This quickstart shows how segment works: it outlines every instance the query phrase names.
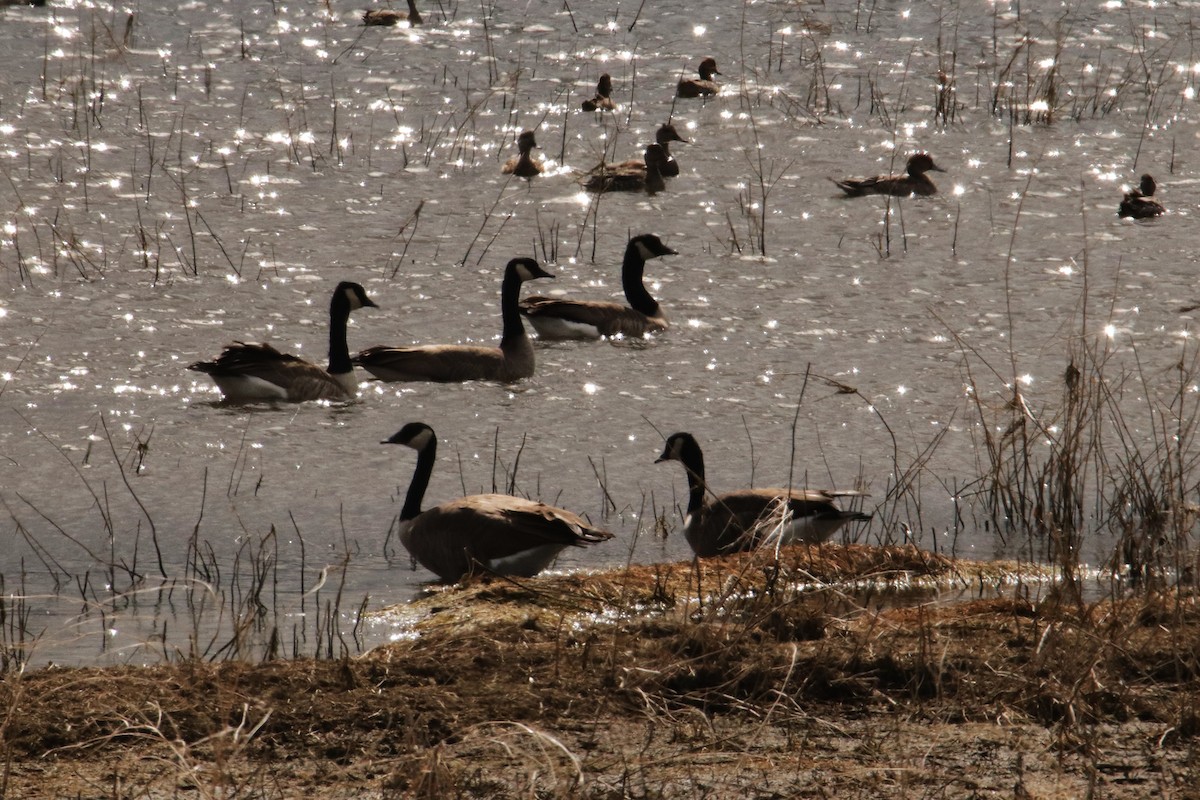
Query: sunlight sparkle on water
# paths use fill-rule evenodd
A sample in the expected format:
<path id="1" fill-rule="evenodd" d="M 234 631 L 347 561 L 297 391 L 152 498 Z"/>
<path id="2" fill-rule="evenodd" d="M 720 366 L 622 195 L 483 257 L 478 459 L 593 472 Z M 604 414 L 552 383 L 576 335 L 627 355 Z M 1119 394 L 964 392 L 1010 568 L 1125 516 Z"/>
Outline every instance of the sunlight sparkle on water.
<path id="1" fill-rule="evenodd" d="M 705 25 L 695 25 L 693 28 L 693 35 L 697 37 L 703 36 L 706 33 L 707 29 Z"/>
<path id="2" fill-rule="evenodd" d="M 1065 276 L 1070 276 L 1074 274 L 1074 270 L 1072 265 L 1066 264 L 1067 265 L 1060 266 L 1057 271 L 1061 274 Z"/>
<path id="3" fill-rule="evenodd" d="M 583 389 L 586 394 L 590 395 L 594 395 L 598 392 L 599 388 L 595 383 L 589 382 L 584 384 Z"/>
<path id="4" fill-rule="evenodd" d="M 1109 324 L 1104 327 L 1104 333 L 1107 338 L 1111 339 L 1115 339 L 1116 334 L 1117 330 L 1115 325 Z"/>

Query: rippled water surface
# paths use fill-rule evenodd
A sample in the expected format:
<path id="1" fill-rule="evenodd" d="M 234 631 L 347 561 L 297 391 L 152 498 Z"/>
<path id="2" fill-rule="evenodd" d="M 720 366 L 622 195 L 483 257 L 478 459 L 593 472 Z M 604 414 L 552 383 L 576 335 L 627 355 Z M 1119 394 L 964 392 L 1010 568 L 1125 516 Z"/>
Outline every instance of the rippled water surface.
<path id="1" fill-rule="evenodd" d="M 1001 409 L 1016 378 L 1033 408 L 1057 399 L 1072 340 L 1109 347 L 1114 365 L 1154 391 L 1189 354 L 1196 267 L 1196 4 L 1099 3 L 1041 12 L 1004 3 L 682 2 L 624 3 L 429 3 L 422 28 L 363 28 L 360 5 L 198 0 L 172 8 L 59 0 L 52 9 L 0 8 L 0 494 L 5 545 L 0 562 L 9 612 L 25 614 L 37 662 L 137 661 L 214 648 L 202 582 L 240 610 L 268 608 L 289 649 L 314 652 L 322 613 L 337 613 L 348 632 L 364 598 L 368 610 L 409 599 L 427 577 L 389 536 L 416 454 L 378 443 L 412 419 L 431 423 L 443 441 L 427 503 L 498 486 L 580 511 L 619 535 L 604 546 L 563 554 L 559 569 L 687 557 L 677 526 L 686 486 L 679 464 L 654 464 L 665 434 L 688 429 L 702 441 L 714 489 L 793 483 L 870 489 L 876 522 L 845 533 L 857 541 L 904 541 L 981 557 L 1015 552 L 951 493 L 978 475 L 979 418 L 964 387 L 973 376 L 986 406 Z M 350 345 L 497 341 L 499 276 L 509 257 L 533 254 L 558 276 L 535 291 L 601 299 L 619 297 L 620 256 L 630 234 L 656 232 L 681 255 L 649 263 L 648 281 L 673 323 L 653 341 L 539 344 L 537 376 L 515 385 L 364 384 L 359 403 L 224 407 L 207 379 L 184 368 L 233 339 L 265 340 L 323 363 L 329 294 L 338 280 L 360 281 L 380 307 L 354 313 Z M 632 159 L 669 117 L 691 141 L 673 148 L 683 170 L 663 194 L 582 195 L 576 176 L 602 159 Z M 936 198 L 843 200 L 828 178 L 899 171 L 908 152 L 929 149 L 943 169 Z M 1117 219 L 1117 201 L 1142 171 L 1158 176 L 1170 215 L 1145 224 Z M 548 172 L 529 183 L 499 174 L 522 129 L 536 129 Z M 673 100 L 673 84 L 708 54 L 718 59 L 723 89 L 714 100 Z M 603 71 L 613 74 L 617 114 L 578 111 Z M 919 506 L 888 500 L 899 471 L 918 476 Z M 268 574 L 269 599 L 249 590 L 255 569 Z M 1155 420 L 1133 412 L 1127 421 L 1136 439 Z M 363 624 L 366 643 L 389 634 Z"/>

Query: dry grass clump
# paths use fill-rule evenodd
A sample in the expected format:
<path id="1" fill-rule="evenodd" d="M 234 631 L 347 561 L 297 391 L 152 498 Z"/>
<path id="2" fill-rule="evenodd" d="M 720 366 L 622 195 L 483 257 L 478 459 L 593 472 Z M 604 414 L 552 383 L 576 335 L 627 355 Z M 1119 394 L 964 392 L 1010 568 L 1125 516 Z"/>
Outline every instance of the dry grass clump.
<path id="1" fill-rule="evenodd" d="M 355 659 L 180 664 L 128 669 L 48 669 L 11 677 L 0 688 L 7 715 L 2 737 L 14 782 L 98 770 L 124 786 L 188 788 L 203 797 L 295 797 L 315 787 L 378 791 L 381 797 L 635 797 L 716 796 L 762 785 L 785 795 L 795 792 L 809 769 L 822 769 L 846 797 L 868 796 L 863 763 L 886 764 L 930 735 L 969 742 L 1000 735 L 1016 755 L 1030 736 L 1061 764 L 1070 759 L 1081 776 L 1116 757 L 1113 748 L 1154 741 L 1153 751 L 1123 750 L 1121 758 L 1153 760 L 1170 780 L 1184 780 L 1200 729 L 1200 602 L 1186 589 L 1084 603 L 1065 583 L 1039 598 L 1025 585 L 988 598 L 947 603 L 900 593 L 853 594 L 835 586 L 803 590 L 778 578 L 860 565 L 873 574 L 898 574 L 900 565 L 962 580 L 964 565 L 902 549 L 825 547 L 787 551 L 773 570 L 758 556 L 625 570 L 599 575 L 480 581 L 424 598 L 419 634 Z M 1012 765 L 997 763 L 995 779 L 1012 786 Z M 688 794 L 699 770 L 713 794 Z M 696 583 L 740 590 L 696 595 Z"/>

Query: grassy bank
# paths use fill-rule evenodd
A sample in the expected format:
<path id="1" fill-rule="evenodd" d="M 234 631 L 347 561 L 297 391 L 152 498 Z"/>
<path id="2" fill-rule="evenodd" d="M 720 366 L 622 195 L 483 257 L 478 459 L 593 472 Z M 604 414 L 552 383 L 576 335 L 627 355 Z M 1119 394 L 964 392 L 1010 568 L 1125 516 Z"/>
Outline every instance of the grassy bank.
<path id="1" fill-rule="evenodd" d="M 1200 608 L 1193 593 L 1182 589 L 1089 601 L 1010 564 L 959 563 L 911 549 L 826 546 L 788 551 L 778 560 L 756 556 L 639 568 L 598 575 L 483 582 L 431 594 L 417 603 L 414 636 L 354 659 L 172 664 L 146 668 L 48 669 L 9 675 L 2 686 L 7 797 L 373 797 L 1095 797 L 1196 796 L 1195 746 L 1200 728 Z M 958 602 L 939 602 L 930 587 L 936 584 Z"/>

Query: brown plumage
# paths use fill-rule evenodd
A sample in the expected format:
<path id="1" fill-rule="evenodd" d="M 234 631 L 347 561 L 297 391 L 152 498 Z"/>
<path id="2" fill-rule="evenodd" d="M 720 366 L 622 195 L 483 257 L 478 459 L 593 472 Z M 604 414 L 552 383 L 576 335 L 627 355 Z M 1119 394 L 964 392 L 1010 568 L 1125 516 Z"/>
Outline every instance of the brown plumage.
<path id="1" fill-rule="evenodd" d="M 405 445 L 418 451 L 417 462 L 399 519 L 399 538 L 414 559 L 445 582 L 454 582 L 473 573 L 488 572 L 504 575 L 531 577 L 550 565 L 562 550 L 570 546 L 584 546 L 613 538 L 611 533 L 593 527 L 575 513 L 543 503 L 501 494 L 469 495 L 423 511 L 421 505 L 436 459 L 437 439 L 432 427 L 415 421 L 406 425 L 384 443 Z"/>
<path id="2" fill-rule="evenodd" d="M 390 9 L 370 9 L 363 12 L 363 25 L 372 26 L 394 26 L 401 22 L 406 21 L 413 27 L 422 24 L 423 20 L 417 8 L 414 0 L 407 0 L 408 9 L 407 13 Z"/>
<path id="3" fill-rule="evenodd" d="M 689 499 L 684 526 L 684 536 L 698 557 L 709 557 L 733 552 L 753 550 L 768 544 L 818 543 L 826 540 L 848 521 L 866 521 L 871 519 L 870 515 L 855 511 L 842 511 L 832 501 L 838 496 L 861 496 L 861 492 L 771 488 L 740 490 L 720 495 L 707 503 L 705 496 L 707 489 L 702 451 L 692 434 L 682 432 L 671 435 L 656 463 L 671 460 L 679 461 L 684 465 L 689 485 Z"/>
<path id="4" fill-rule="evenodd" d="M 666 188 L 663 171 L 668 162 L 661 145 L 655 143 L 647 147 L 642 161 L 628 161 L 612 165 L 602 164 L 590 171 L 584 183 L 584 188 L 589 191 L 600 193 L 614 191 L 644 191 L 652 195 Z"/>
<path id="5" fill-rule="evenodd" d="M 526 298 L 521 303 L 521 310 L 542 339 L 593 339 L 606 336 L 642 337 L 649 333 L 665 330 L 669 326 L 665 314 L 658 303 L 645 288 L 642 277 L 647 259 L 678 253 L 665 245 L 657 235 L 643 234 L 630 239 L 625 250 L 622 269 L 622 286 L 629 305 L 604 301 L 577 301 L 538 296 Z"/>
<path id="6" fill-rule="evenodd" d="M 720 75 L 715 59 L 708 57 L 701 61 L 698 68 L 699 79 L 683 79 L 678 82 L 676 96 L 682 98 L 692 98 L 713 95 L 719 92 L 719 85 L 712 80 L 714 75 Z"/>
<path id="7" fill-rule="evenodd" d="M 216 360 L 191 363 L 188 369 L 207 374 L 220 389 L 226 402 L 243 402 L 274 401 L 301 402 L 315 400 L 343 401 L 354 398 L 357 388 L 347 344 L 347 324 L 351 311 L 367 306 L 378 307 L 367 296 L 362 286 L 352 282 L 340 282 L 331 297 L 330 312 L 328 368 L 324 368 L 293 355 L 280 352 L 269 344 L 259 344 L 236 341 L 226 346 Z"/>
<path id="8" fill-rule="evenodd" d="M 583 111 L 589 112 L 602 111 L 613 111 L 617 107 L 611 98 L 612 88 L 612 82 L 609 74 L 605 73 L 600 76 L 594 97 L 583 101 L 581 105 Z"/>
<path id="9" fill-rule="evenodd" d="M 661 175 L 665 178 L 678 176 L 680 172 L 678 162 L 671 156 L 669 148 L 671 142 L 688 143 L 688 140 L 681 136 L 673 124 L 665 123 L 656 130 L 655 142 L 661 148 L 662 158 L 656 160 Z M 628 175 L 644 176 L 646 169 L 646 161 L 644 157 L 640 159 L 632 159 L 621 162 L 609 164 L 603 162 L 588 171 L 588 181 L 595 177 L 602 181 L 605 177 Z"/>
<path id="10" fill-rule="evenodd" d="M 507 264 L 501 288 L 502 337 L 499 347 L 456 345 L 438 345 L 403 347 L 374 346 L 361 351 L 352 359 L 376 378 L 385 381 L 412 381 L 457 382 L 473 380 L 490 380 L 508 382 L 530 377 L 534 374 L 535 361 L 532 343 L 524 328 L 518 306 L 520 285 L 527 280 L 554 277 L 529 258 L 514 258 Z"/>
<path id="11" fill-rule="evenodd" d="M 919 152 L 910 156 L 906 165 L 906 175 L 885 175 L 859 179 L 833 180 L 850 198 L 871 195 L 888 195 L 902 197 L 935 195 L 938 191 L 936 186 L 925 173 L 929 171 L 945 171 L 936 165 L 929 153 Z"/>
<path id="12" fill-rule="evenodd" d="M 542 165 L 531 157 L 531 150 L 537 146 L 534 132 L 528 130 L 521 133 L 518 138 L 518 143 L 519 156 L 508 160 L 502 167 L 502 174 L 511 174 L 528 179 L 541 174 L 543 170 Z"/>
<path id="13" fill-rule="evenodd" d="M 1143 174 L 1140 179 L 1139 188 L 1131 190 L 1124 195 L 1119 207 L 1119 216 L 1123 218 L 1146 219 L 1156 217 L 1165 213 L 1165 207 L 1153 197 L 1157 188 L 1156 180 L 1150 174 Z"/>

